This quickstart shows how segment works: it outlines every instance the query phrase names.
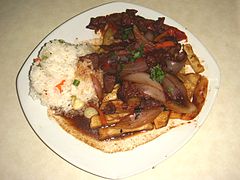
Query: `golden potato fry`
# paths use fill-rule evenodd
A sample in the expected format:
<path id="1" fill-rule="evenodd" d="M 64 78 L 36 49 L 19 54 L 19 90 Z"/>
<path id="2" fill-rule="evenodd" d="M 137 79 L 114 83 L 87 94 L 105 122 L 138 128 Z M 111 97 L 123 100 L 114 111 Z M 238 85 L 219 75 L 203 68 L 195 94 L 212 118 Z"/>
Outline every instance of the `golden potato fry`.
<path id="1" fill-rule="evenodd" d="M 160 113 L 157 117 L 157 118 L 154 119 L 154 124 L 156 129 L 161 128 L 167 125 L 169 118 L 170 111 L 164 111 Z"/>
<path id="2" fill-rule="evenodd" d="M 201 76 L 195 89 L 193 95 L 193 102 L 197 108 L 197 111 L 192 113 L 187 114 L 183 114 L 182 119 L 185 120 L 189 120 L 193 119 L 198 115 L 202 108 L 205 102 L 208 89 L 208 79 L 206 77 L 202 76 Z"/>
<path id="3" fill-rule="evenodd" d="M 108 138 L 120 136 L 121 134 L 134 132 L 146 130 L 152 130 L 154 127 L 152 123 L 147 123 L 149 124 L 146 124 L 142 126 L 135 128 L 123 129 L 114 127 L 100 128 L 99 131 L 99 139 L 102 140 L 108 139 Z"/>
<path id="4" fill-rule="evenodd" d="M 120 86 L 118 85 L 120 84 L 116 84 L 114 87 L 114 88 L 111 93 L 109 93 L 104 97 L 102 102 L 110 101 L 118 99 L 117 98 L 117 92 Z"/>
<path id="5" fill-rule="evenodd" d="M 186 69 L 185 64 L 182 69 L 181 69 L 179 73 L 184 74 L 186 73 Z"/>
<path id="6" fill-rule="evenodd" d="M 117 99 L 117 100 L 106 101 L 101 104 L 100 109 L 103 110 L 104 110 L 104 108 L 109 104 L 107 103 L 112 103 L 115 107 L 115 113 L 122 113 L 127 112 L 127 109 L 124 109 L 123 101 Z"/>
<path id="7" fill-rule="evenodd" d="M 99 131 L 99 139 L 102 140 L 108 139 L 108 138 L 120 136 L 122 133 L 121 134 L 121 129 L 111 128 L 113 127 L 109 127 L 107 128 L 100 128 Z"/>
<path id="8" fill-rule="evenodd" d="M 181 119 L 182 118 L 182 114 L 180 113 L 176 113 L 178 112 L 171 111 L 169 117 L 169 119 Z"/>
<path id="9" fill-rule="evenodd" d="M 204 69 L 203 65 L 201 65 L 200 61 L 196 55 L 194 53 L 191 45 L 189 44 L 185 44 L 183 48 L 184 48 L 185 52 L 187 53 L 188 59 L 189 62 L 191 66 L 195 73 L 200 73 L 204 71 Z"/>
<path id="10" fill-rule="evenodd" d="M 119 122 L 121 118 L 128 115 L 130 113 L 121 113 L 119 114 L 109 114 L 105 115 L 105 117 L 107 121 L 107 125 L 109 125 Z M 90 127 L 93 129 L 101 127 L 102 125 L 100 118 L 100 116 L 98 115 L 96 115 L 92 117 L 90 123 Z"/>
<path id="11" fill-rule="evenodd" d="M 146 130 L 150 130 L 154 128 L 153 124 L 151 123 L 147 123 L 149 124 L 146 124 L 136 128 L 122 129 L 122 133 L 127 133 L 139 131 Z"/>
<path id="12" fill-rule="evenodd" d="M 206 77 L 202 76 L 201 77 L 195 89 L 193 96 L 193 102 L 196 106 L 199 112 L 200 112 L 203 106 L 206 99 L 208 88 L 208 79 Z"/>
<path id="13" fill-rule="evenodd" d="M 182 115 L 181 119 L 184 120 L 193 120 L 198 114 L 197 110 L 196 112 L 185 114 Z"/>
<path id="14" fill-rule="evenodd" d="M 192 99 L 194 91 L 200 77 L 200 75 L 198 74 L 192 73 L 188 73 L 190 74 L 186 74 L 183 82 L 185 87 L 186 87 L 187 93 L 187 95 L 190 101 Z"/>
<path id="15" fill-rule="evenodd" d="M 179 72 L 177 75 L 177 76 L 183 83 L 186 79 L 186 74 L 184 73 Z"/>

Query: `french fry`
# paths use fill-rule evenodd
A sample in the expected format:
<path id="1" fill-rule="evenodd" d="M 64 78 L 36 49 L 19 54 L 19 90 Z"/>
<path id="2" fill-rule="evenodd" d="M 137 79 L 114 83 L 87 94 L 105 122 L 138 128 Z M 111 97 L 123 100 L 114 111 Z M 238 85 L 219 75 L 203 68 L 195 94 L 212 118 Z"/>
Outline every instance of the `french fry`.
<path id="1" fill-rule="evenodd" d="M 184 73 L 179 72 L 177 75 L 177 76 L 183 83 L 186 79 L 186 74 Z"/>
<path id="2" fill-rule="evenodd" d="M 169 116 L 170 112 L 168 111 L 164 111 L 160 113 L 157 117 L 157 118 L 154 119 L 154 124 L 156 129 L 158 129 L 166 126 L 168 122 L 169 118 Z"/>
<path id="3" fill-rule="evenodd" d="M 169 119 L 181 119 L 182 118 L 182 114 L 180 113 L 176 113 L 178 112 L 171 111 L 169 117 Z"/>
<path id="4" fill-rule="evenodd" d="M 122 133 L 121 134 L 121 129 L 118 129 L 109 127 L 107 128 L 100 128 L 99 131 L 99 139 L 102 140 L 108 139 L 108 138 L 120 136 Z"/>
<path id="5" fill-rule="evenodd" d="M 181 118 L 183 120 L 192 120 L 198 115 L 198 111 L 196 111 L 191 113 L 185 114 L 183 114 Z"/>
<path id="6" fill-rule="evenodd" d="M 114 100 L 102 102 L 101 106 L 100 107 L 101 110 L 105 110 L 104 109 L 107 105 L 108 103 L 112 103 L 115 107 L 115 113 L 123 113 L 128 111 L 125 109 L 124 108 L 123 103 L 124 102 L 118 99 L 116 100 Z"/>
<path id="7" fill-rule="evenodd" d="M 113 92 L 108 93 L 104 98 L 102 102 L 108 102 L 106 101 L 116 100 L 117 98 L 117 92 L 120 86 L 118 85 L 120 84 L 117 84 L 113 87 L 115 88 L 111 91 Z"/>
<path id="8" fill-rule="evenodd" d="M 201 77 L 195 89 L 193 96 L 193 102 L 196 106 L 199 112 L 200 112 L 203 106 L 206 99 L 208 88 L 208 79 L 206 77 L 202 76 Z"/>
<path id="9" fill-rule="evenodd" d="M 202 66 L 198 58 L 194 53 L 191 45 L 189 44 L 185 44 L 183 47 L 185 51 L 187 54 L 189 63 L 194 71 L 196 73 L 200 73 L 204 71 L 204 69 L 203 64 Z"/>
<path id="10" fill-rule="evenodd" d="M 130 113 L 121 113 L 119 114 L 109 114 L 105 115 L 105 117 L 107 121 L 107 125 L 109 125 L 119 122 L 121 118 L 128 115 Z M 100 116 L 98 115 L 96 115 L 92 117 L 90 121 L 90 127 L 93 129 L 101 127 L 102 125 L 100 118 Z"/>
<path id="11" fill-rule="evenodd" d="M 186 87 L 187 93 L 187 95 L 190 101 L 192 99 L 195 88 L 198 82 L 201 75 L 194 73 L 188 73 L 190 74 L 186 74 L 183 82 L 185 87 Z"/>
<path id="12" fill-rule="evenodd" d="M 151 123 L 147 123 L 149 124 L 146 124 L 136 128 L 122 129 L 122 133 L 127 133 L 139 131 L 146 130 L 150 130 L 154 128 L 153 124 Z"/>
<path id="13" fill-rule="evenodd" d="M 202 108 L 205 102 L 208 89 L 208 79 L 206 77 L 202 76 L 201 76 L 195 89 L 193 95 L 193 102 L 197 108 L 197 111 L 196 111 L 192 113 L 187 114 L 183 114 L 182 119 L 185 120 L 189 120 L 193 119 L 198 115 Z"/>
<path id="14" fill-rule="evenodd" d="M 131 128 L 127 129 L 125 128 L 123 129 L 114 127 L 100 128 L 99 131 L 99 139 L 102 140 L 108 139 L 108 138 L 120 136 L 121 134 L 134 132 L 146 130 L 152 130 L 154 127 L 152 123 L 147 123 L 149 124 L 146 124 L 136 128 Z"/>
<path id="15" fill-rule="evenodd" d="M 186 68 L 187 67 L 183 66 L 179 73 L 184 74 L 186 73 Z"/>

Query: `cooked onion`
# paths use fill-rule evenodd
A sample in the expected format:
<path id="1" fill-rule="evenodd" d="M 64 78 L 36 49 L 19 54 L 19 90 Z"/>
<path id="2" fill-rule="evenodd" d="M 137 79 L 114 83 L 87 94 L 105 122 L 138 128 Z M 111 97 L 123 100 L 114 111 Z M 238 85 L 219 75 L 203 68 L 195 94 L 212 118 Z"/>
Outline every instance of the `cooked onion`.
<path id="1" fill-rule="evenodd" d="M 117 123 L 115 127 L 118 128 L 128 128 L 126 129 L 136 128 L 146 124 L 149 123 L 153 122 L 156 117 L 162 112 L 162 108 L 158 108 L 158 109 L 145 110 L 145 111 L 140 112 L 140 114 L 135 114 L 126 116 L 118 123 Z"/>
<path id="2" fill-rule="evenodd" d="M 162 89 L 162 91 L 152 86 L 143 84 L 136 84 L 138 88 L 140 88 L 144 93 L 157 100 L 164 103 L 166 100 L 165 93 L 164 93 Z"/>
<path id="3" fill-rule="evenodd" d="M 165 103 L 165 106 L 171 110 L 175 111 L 173 112 L 182 113 L 191 113 L 197 110 L 196 106 L 191 102 L 189 101 L 185 102 L 187 103 L 183 105 L 184 104 L 179 104 L 175 102 L 171 101 L 169 101 Z"/>
<path id="4" fill-rule="evenodd" d="M 179 113 L 190 113 L 196 110 L 196 109 L 195 105 L 191 102 L 188 100 L 186 89 L 181 81 L 174 76 L 169 74 L 166 74 L 164 79 L 163 82 L 163 87 L 170 100 L 165 103 L 165 106 L 169 108 L 169 109 Z"/>
<path id="5" fill-rule="evenodd" d="M 124 66 L 120 74 L 122 76 L 133 73 L 139 72 L 143 72 L 147 70 L 148 68 L 146 62 L 142 59 L 140 59 L 132 63 L 130 63 L 124 64 Z"/>
<path id="6" fill-rule="evenodd" d="M 168 73 L 165 74 L 165 79 L 168 79 L 175 87 L 175 88 L 179 90 L 182 95 L 182 96 L 187 97 L 187 92 L 185 87 L 181 81 L 175 76 Z"/>
<path id="7" fill-rule="evenodd" d="M 161 91 L 163 91 L 163 89 L 160 83 L 157 82 L 151 79 L 149 74 L 142 72 L 137 72 L 139 73 L 135 73 L 124 76 L 122 79 L 125 80 L 137 83 L 142 84 L 148 85 L 158 89 Z"/>
<path id="8" fill-rule="evenodd" d="M 99 100 L 102 101 L 103 97 L 103 90 L 101 86 L 101 84 L 97 78 L 92 74 L 91 73 L 91 77 L 95 91 Z"/>
<path id="9" fill-rule="evenodd" d="M 170 80 L 166 77 L 165 77 L 162 84 L 165 91 L 168 96 L 171 100 L 175 100 L 180 99 L 183 95 L 184 92 L 181 92 Z"/>

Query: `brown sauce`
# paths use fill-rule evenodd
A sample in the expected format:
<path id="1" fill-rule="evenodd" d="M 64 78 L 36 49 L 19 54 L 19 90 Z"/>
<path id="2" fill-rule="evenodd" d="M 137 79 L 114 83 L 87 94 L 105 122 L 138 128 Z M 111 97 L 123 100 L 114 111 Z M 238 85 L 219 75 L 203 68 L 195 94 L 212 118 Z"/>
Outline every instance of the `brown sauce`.
<path id="1" fill-rule="evenodd" d="M 88 136 L 96 139 L 99 140 L 98 128 L 94 129 L 93 130 L 90 126 L 90 120 L 87 118 L 83 116 L 78 115 L 70 118 L 65 116 L 63 116 L 66 121 L 68 122 L 69 126 L 74 129 Z M 138 135 L 138 134 L 146 131 L 147 130 L 144 130 L 140 131 L 126 133 L 122 133 L 121 135 L 110 137 L 112 138 L 104 139 L 106 140 L 110 140 L 125 139 L 131 136 Z"/>
<path id="2" fill-rule="evenodd" d="M 91 129 L 90 126 L 90 120 L 87 118 L 83 116 L 79 116 L 80 115 L 76 116 L 72 117 L 74 118 L 64 117 L 68 122 L 71 127 L 84 134 L 94 138 L 97 139 L 98 139 L 99 135 L 98 134 L 98 129 Z"/>

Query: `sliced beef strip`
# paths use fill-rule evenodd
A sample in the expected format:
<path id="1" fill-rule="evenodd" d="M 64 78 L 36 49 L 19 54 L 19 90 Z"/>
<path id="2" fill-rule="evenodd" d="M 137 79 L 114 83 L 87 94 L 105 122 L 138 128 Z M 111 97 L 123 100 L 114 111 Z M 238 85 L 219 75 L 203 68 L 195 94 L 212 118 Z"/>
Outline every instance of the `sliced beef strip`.
<path id="1" fill-rule="evenodd" d="M 106 93 L 108 93 L 112 92 L 113 89 L 115 85 L 116 79 L 117 78 L 113 75 L 108 74 L 104 74 L 103 77 L 104 91 Z"/>

